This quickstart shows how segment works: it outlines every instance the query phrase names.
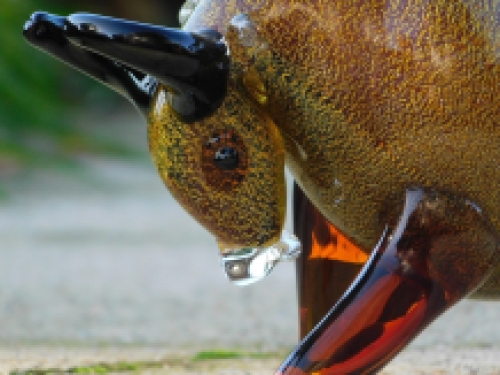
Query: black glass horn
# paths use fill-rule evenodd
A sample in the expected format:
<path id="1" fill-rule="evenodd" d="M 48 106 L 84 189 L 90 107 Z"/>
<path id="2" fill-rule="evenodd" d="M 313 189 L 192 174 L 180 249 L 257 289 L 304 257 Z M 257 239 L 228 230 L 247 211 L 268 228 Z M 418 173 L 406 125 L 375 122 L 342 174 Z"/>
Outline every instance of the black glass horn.
<path id="1" fill-rule="evenodd" d="M 42 12 L 35 12 L 25 25 L 23 33 L 28 42 L 107 85 L 132 101 L 142 113 L 146 116 L 158 83 L 166 85 L 171 93 L 170 104 L 181 120 L 187 123 L 199 120 L 209 115 L 219 107 L 226 94 L 230 62 L 226 46 L 220 34 L 213 30 L 203 30 L 199 32 L 191 32 L 91 14 L 79 13 L 64 17 L 57 16 Z"/>

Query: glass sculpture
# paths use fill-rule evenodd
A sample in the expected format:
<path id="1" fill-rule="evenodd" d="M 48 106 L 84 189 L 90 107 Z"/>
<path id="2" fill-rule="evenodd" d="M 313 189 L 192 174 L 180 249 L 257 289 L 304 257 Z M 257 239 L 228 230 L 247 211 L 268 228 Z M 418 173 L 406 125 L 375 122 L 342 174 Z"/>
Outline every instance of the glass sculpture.
<path id="1" fill-rule="evenodd" d="M 500 219 L 500 64 L 500 2 L 464 0 L 324 0 L 191 0 L 182 11 L 183 29 L 173 29 L 89 14 L 74 14 L 63 18 L 38 11 L 25 24 L 24 35 L 30 43 L 89 75 L 130 99 L 147 120 L 150 151 L 160 176 L 177 201 L 218 240 L 225 272 L 235 284 L 247 284 L 265 277 L 279 261 L 301 256 L 297 262 L 302 341 L 275 373 L 284 375 L 376 373 L 436 317 L 464 297 L 498 299 L 500 295 L 499 237 Z M 294 218 L 296 237 L 283 231 L 286 196 L 284 173 L 285 163 L 295 177 Z"/>

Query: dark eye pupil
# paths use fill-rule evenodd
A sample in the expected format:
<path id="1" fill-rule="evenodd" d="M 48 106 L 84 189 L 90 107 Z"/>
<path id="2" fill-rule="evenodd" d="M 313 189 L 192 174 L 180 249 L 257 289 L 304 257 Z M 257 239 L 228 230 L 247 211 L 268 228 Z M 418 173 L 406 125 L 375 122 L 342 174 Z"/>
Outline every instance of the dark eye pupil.
<path id="1" fill-rule="evenodd" d="M 215 154 L 213 161 L 216 167 L 223 170 L 232 170 L 237 168 L 239 164 L 239 157 L 238 153 L 236 149 L 230 147 L 224 146 L 218 150 Z"/>
<path id="2" fill-rule="evenodd" d="M 249 170 L 248 157 L 248 151 L 242 138 L 231 129 L 222 129 L 211 133 L 210 137 L 207 136 L 206 141 L 202 148 L 201 153 L 202 171 L 208 185 L 222 192 L 228 192 L 242 183 Z"/>

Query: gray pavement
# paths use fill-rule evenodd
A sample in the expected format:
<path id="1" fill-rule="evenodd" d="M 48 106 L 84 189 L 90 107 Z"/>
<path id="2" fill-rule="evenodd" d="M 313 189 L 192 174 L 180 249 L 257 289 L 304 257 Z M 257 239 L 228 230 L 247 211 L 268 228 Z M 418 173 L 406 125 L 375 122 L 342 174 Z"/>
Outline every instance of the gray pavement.
<path id="1" fill-rule="evenodd" d="M 242 288 L 228 284 L 220 268 L 216 243 L 171 199 L 149 162 L 127 162 L 81 156 L 84 169 L 62 172 L 46 170 L 32 173 L 14 173 L 2 182 L 11 197 L 0 203 L 0 371 L 6 373 L 16 368 L 51 367 L 71 367 L 83 362 L 115 361 L 125 358 L 153 359 L 192 354 L 204 349 L 227 348 L 249 351 L 284 353 L 296 343 L 297 319 L 293 263 L 280 265 L 267 280 L 253 286 Z M 422 335 L 386 370 L 387 374 L 406 373 L 425 374 L 500 374 L 500 303 L 465 301 L 447 313 Z M 261 361 L 256 370 L 245 370 L 247 374 L 270 374 L 279 361 L 278 357 Z M 158 373 L 184 373 L 180 370 L 160 369 Z M 227 369 L 212 373 L 238 373 Z"/>
<path id="2" fill-rule="evenodd" d="M 48 171 L 14 190 L 10 201 L 0 205 L 0 321 L 4 322 L 0 335 L 0 343 L 47 343 L 159 345 L 174 348 L 189 346 L 248 344 L 274 349 L 292 343 L 296 335 L 295 288 L 292 263 L 283 265 L 264 282 L 249 288 L 239 288 L 228 283 L 220 268 L 217 246 L 213 238 L 202 230 L 172 199 L 159 180 L 152 167 L 108 161 L 86 160 L 88 169 L 79 176 L 50 175 Z"/>

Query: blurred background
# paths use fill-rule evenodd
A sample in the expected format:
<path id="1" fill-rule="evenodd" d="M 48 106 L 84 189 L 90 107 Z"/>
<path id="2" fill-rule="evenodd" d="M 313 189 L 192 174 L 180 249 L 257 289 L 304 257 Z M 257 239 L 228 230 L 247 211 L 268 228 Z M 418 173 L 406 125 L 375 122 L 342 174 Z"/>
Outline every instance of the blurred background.
<path id="1" fill-rule="evenodd" d="M 129 156 L 135 153 L 131 148 L 86 128 L 75 117 L 75 111 L 87 108 L 101 118 L 105 115 L 114 115 L 129 107 L 125 100 L 81 74 L 35 50 L 22 40 L 20 31 L 28 16 L 36 10 L 47 9 L 52 13 L 65 15 L 76 11 L 83 11 L 108 15 L 174 27 L 178 26 L 177 16 L 182 0 L 161 1 L 157 0 L 133 1 L 100 1 L 94 0 L 69 2 L 53 0 L 28 0 L 24 1 L 8 0 L 0 0 L 0 43 L 2 50 L 0 57 L 0 178 L 20 168 L 32 167 L 44 164 L 67 164 L 75 161 L 73 157 L 75 153 L 102 153 Z M 5 190 L 0 182 L 0 192 Z"/>
<path id="2" fill-rule="evenodd" d="M 179 7 L 184 0 L 88 0 L 84 1 L 0 0 L 0 343 L 0 347 L 53 346 L 150 346 L 168 349 L 231 348 L 241 347 L 263 350 L 287 350 L 296 343 L 298 325 L 295 291 L 295 272 L 293 263 L 280 265 L 270 276 L 256 285 L 240 289 L 228 283 L 219 264 L 217 244 L 177 204 L 165 189 L 149 158 L 145 123 L 128 102 L 106 88 L 28 45 L 22 38 L 22 27 L 33 11 L 41 10 L 61 14 L 83 11 L 176 27 Z M 413 348 L 455 347 L 498 348 L 500 333 L 496 303 L 465 301 L 435 324 L 413 344 Z"/>

